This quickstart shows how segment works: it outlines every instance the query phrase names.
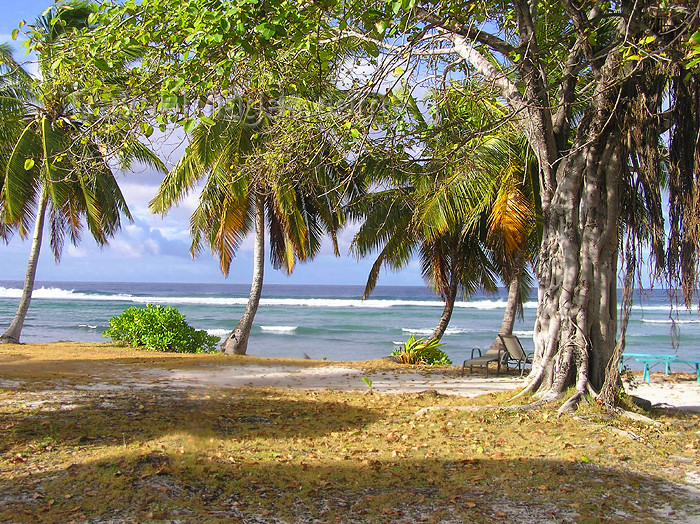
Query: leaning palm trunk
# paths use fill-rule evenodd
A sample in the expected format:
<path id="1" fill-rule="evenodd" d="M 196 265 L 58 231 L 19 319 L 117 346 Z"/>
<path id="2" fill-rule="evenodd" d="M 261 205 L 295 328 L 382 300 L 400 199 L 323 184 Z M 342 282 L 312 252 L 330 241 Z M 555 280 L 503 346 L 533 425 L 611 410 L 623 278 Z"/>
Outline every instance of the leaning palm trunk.
<path id="1" fill-rule="evenodd" d="M 222 345 L 222 351 L 228 354 L 245 355 L 247 351 L 247 345 L 254 318 L 261 298 L 264 270 L 264 233 L 265 229 L 264 212 L 264 201 L 262 197 L 256 197 L 255 219 L 254 262 L 253 274 L 249 299 L 242 317 L 238 324 Z"/>
<path id="2" fill-rule="evenodd" d="M 440 340 L 444 334 L 450 322 L 457 296 L 458 282 L 458 270 L 452 271 L 451 279 L 447 295 L 445 297 L 445 303 L 441 317 L 433 332 L 429 338 L 429 340 Z"/>
<path id="3" fill-rule="evenodd" d="M 42 194 L 39 203 L 33 237 L 22 294 L 17 311 L 10 325 L 0 338 L 0 344 L 19 343 L 22 329 L 30 304 L 35 281 L 36 272 L 42 240 L 44 222 L 48 198 L 47 190 L 42 190 Z"/>
<path id="4" fill-rule="evenodd" d="M 507 302 L 505 311 L 501 326 L 499 330 L 500 334 L 512 335 L 513 330 L 520 300 L 520 295 L 521 273 L 517 273 L 513 278 L 509 284 Z M 504 347 L 500 337 L 497 336 L 492 344 L 490 349 L 503 349 Z"/>

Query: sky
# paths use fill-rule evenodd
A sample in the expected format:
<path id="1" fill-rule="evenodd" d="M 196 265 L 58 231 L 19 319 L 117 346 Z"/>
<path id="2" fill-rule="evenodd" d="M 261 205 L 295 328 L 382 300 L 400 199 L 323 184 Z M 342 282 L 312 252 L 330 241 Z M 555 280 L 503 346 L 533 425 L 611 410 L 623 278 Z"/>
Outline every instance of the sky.
<path id="1" fill-rule="evenodd" d="M 148 202 L 154 197 L 161 176 L 143 169 L 119 175 L 118 180 L 134 219 L 133 223 L 124 220 L 122 229 L 106 247 L 100 248 L 86 231 L 77 248 L 67 242 L 59 264 L 55 261 L 45 234 L 36 277 L 36 281 L 88 281 L 222 283 L 244 284 L 249 282 L 252 274 L 252 237 L 245 240 L 231 266 L 228 278 L 224 278 L 215 259 L 206 248 L 195 261 L 190 254 L 189 217 L 196 204 L 196 195 L 192 195 L 164 218 L 152 215 L 148 210 Z M 341 257 L 334 257 L 330 242 L 325 242 L 322 252 L 312 261 L 298 265 L 291 276 L 273 269 L 268 263 L 265 269 L 265 282 L 272 284 L 317 285 L 364 285 L 372 263 L 371 258 L 359 261 L 347 253 L 354 232 L 350 229 L 341 232 L 339 239 Z M 11 42 L 10 34 L 21 20 L 32 21 L 50 4 L 47 0 L 0 0 L 0 42 Z M 23 240 L 15 235 L 8 244 L 0 243 L 0 280 L 24 280 L 31 238 Z M 400 272 L 384 272 L 379 279 L 379 285 L 422 285 L 419 265 L 415 261 Z M 176 154 L 169 154 L 164 160 L 171 165 L 177 160 Z M 16 58 L 23 59 L 18 40 L 12 44 L 17 48 Z"/>

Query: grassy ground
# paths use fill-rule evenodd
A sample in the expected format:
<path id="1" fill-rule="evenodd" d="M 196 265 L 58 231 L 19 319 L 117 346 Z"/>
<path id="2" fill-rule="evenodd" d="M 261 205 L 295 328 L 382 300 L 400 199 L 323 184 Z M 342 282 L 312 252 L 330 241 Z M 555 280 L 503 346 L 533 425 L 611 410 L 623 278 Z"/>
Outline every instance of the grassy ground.
<path id="1" fill-rule="evenodd" d="M 603 416 L 595 407 L 583 406 L 574 416 L 555 417 L 556 406 L 528 413 L 495 409 L 465 410 L 457 407 L 505 404 L 511 394 L 490 395 L 471 400 L 433 394 L 387 395 L 330 391 L 316 392 L 252 388 L 177 391 L 161 389 L 117 390 L 120 373 L 134 366 L 191 367 L 223 357 L 164 355 L 128 350 L 113 345 L 54 345 L 0 346 L 0 378 L 7 386 L 0 392 L 0 522 L 222 522 L 593 522 L 608 521 L 645 522 L 690 521 L 700 515 L 700 494 L 686 485 L 700 478 L 700 417 L 676 412 L 651 414 L 660 424 L 656 425 Z M 423 407 L 444 407 L 417 415 Z"/>

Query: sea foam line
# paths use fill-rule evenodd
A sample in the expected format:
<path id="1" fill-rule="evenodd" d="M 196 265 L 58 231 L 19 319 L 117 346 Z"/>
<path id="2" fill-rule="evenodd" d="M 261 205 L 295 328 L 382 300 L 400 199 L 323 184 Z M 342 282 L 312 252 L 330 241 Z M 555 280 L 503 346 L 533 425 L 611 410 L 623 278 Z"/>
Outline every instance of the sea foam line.
<path id="1" fill-rule="evenodd" d="M 231 332 L 233 330 L 227 329 L 220 329 L 216 328 L 214 329 L 206 329 L 207 334 L 214 336 L 223 337 L 221 338 L 228 336 Z"/>
<path id="2" fill-rule="evenodd" d="M 670 324 L 674 323 L 679 324 L 696 324 L 700 323 L 700 320 L 685 320 L 677 319 L 679 320 L 667 319 L 641 319 L 641 322 L 645 323 L 660 324 Z"/>
<path id="3" fill-rule="evenodd" d="M 203 297 L 181 296 L 170 297 L 164 296 L 136 296 L 128 293 L 118 294 L 102 294 L 78 292 L 55 287 L 34 289 L 32 299 L 122 302 L 141 304 L 183 304 L 194 305 L 243 306 L 247 304 L 248 297 Z M 438 300 L 373 299 L 362 300 L 356 299 L 302 298 L 261 298 L 261 305 L 274 306 L 332 308 L 356 308 L 381 309 L 406 306 L 444 308 L 444 303 Z M 460 301 L 455 303 L 455 308 L 483 310 L 503 310 L 506 306 L 506 300 L 483 299 L 471 301 Z M 0 286 L 0 299 L 20 299 L 22 292 L 19 288 L 7 288 Z M 632 310 L 651 311 L 671 311 L 668 305 L 646 305 L 642 306 L 634 306 Z M 524 309 L 537 309 L 537 301 L 529 301 L 524 304 Z M 677 323 L 700 323 L 700 320 L 679 321 Z M 685 312 L 683 308 L 671 310 L 673 312 Z M 643 318 L 642 322 L 654 322 Z"/>
<path id="4" fill-rule="evenodd" d="M 264 332 L 270 332 L 280 334 L 291 334 L 295 332 L 298 326 L 260 326 L 260 329 Z"/>
<path id="5" fill-rule="evenodd" d="M 434 328 L 421 328 L 417 329 L 407 328 L 401 328 L 402 332 L 417 335 L 430 335 L 434 332 Z M 444 335 L 454 335 L 466 333 L 471 333 L 475 331 L 469 329 L 451 328 L 447 328 Z"/>
<path id="6" fill-rule="evenodd" d="M 40 287 L 34 290 L 32 297 L 36 299 L 65 300 L 79 300 L 125 302 L 144 304 L 148 303 L 161 304 L 217 305 L 222 306 L 247 304 L 248 297 L 202 297 L 180 296 L 175 297 L 159 296 L 137 296 L 129 294 L 117 294 L 107 295 L 78 292 L 55 287 L 49 288 Z M 303 307 L 334 308 L 357 308 L 380 309 L 403 306 L 430 307 L 444 308 L 444 304 L 437 300 L 426 300 L 372 299 L 365 300 L 357 299 L 299 298 L 262 298 L 260 304 L 270 306 Z M 471 302 L 461 301 L 454 305 L 458 308 L 488 310 L 505 308 L 507 302 L 500 300 L 480 300 Z M 21 289 L 0 287 L 0 298 L 20 299 L 21 295 Z M 527 302 L 525 308 L 536 308 L 536 302 Z"/>

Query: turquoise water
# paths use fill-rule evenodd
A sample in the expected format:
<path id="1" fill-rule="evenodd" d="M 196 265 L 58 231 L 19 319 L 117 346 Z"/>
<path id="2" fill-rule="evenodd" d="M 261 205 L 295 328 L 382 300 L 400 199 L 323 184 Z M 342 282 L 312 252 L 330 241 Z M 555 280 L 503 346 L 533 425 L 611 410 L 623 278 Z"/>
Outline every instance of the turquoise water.
<path id="1" fill-rule="evenodd" d="M 412 333 L 422 337 L 428 335 L 440 317 L 443 304 L 424 287 L 378 287 L 370 299 L 362 301 L 362 286 L 299 286 L 269 285 L 264 287 L 263 296 L 249 344 L 249 354 L 261 356 L 326 358 L 330 360 L 363 360 L 386 356 Z M 86 283 L 81 282 L 38 282 L 22 336 L 22 342 L 46 342 L 62 340 L 100 342 L 109 320 L 131 306 L 152 303 L 176 306 L 192 326 L 223 337 L 235 326 L 243 311 L 249 292 L 248 285 L 209 284 Z M 700 358 L 700 319 L 696 311 L 670 311 L 666 292 L 656 290 L 634 308 L 628 331 L 627 351 L 641 353 L 664 353 L 686 358 Z M 502 290 L 495 295 L 477 294 L 469 300 L 457 303 L 449 329 L 443 339 L 443 348 L 455 363 L 467 358 L 473 347 L 484 349 L 491 344 L 500 326 L 505 305 L 506 291 Z M 14 314 L 21 291 L 21 282 L 0 281 L 0 329 L 4 330 Z M 525 319 L 516 323 L 515 330 L 527 352 L 533 349 L 532 334 L 537 303 L 530 302 L 525 305 Z"/>

